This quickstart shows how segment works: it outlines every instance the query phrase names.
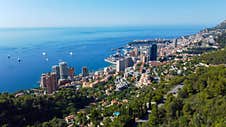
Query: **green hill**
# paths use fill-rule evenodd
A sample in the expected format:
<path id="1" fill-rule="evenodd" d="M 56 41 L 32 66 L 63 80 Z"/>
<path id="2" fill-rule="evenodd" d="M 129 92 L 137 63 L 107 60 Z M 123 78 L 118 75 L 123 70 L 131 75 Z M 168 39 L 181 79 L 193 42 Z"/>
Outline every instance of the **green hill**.
<path id="1" fill-rule="evenodd" d="M 153 113 L 149 116 L 149 122 L 142 126 L 148 127 L 146 126 L 154 127 L 158 126 L 169 127 L 224 127 L 226 122 L 226 95 L 225 97 L 226 89 L 226 66 L 216 66 L 218 67 L 201 68 L 196 71 L 196 73 L 192 74 L 186 78 L 183 82 L 184 86 L 182 90 L 179 93 L 177 97 L 172 96 L 174 95 L 169 95 L 164 106 L 160 108 L 156 108 L 152 109 Z"/>
<path id="2" fill-rule="evenodd" d="M 218 51 L 213 52 L 204 54 L 200 57 L 199 57 L 195 60 L 199 61 L 202 61 L 203 63 L 210 64 L 216 64 L 214 65 L 219 64 L 226 64 L 226 48 L 225 48 L 223 49 L 222 49 Z"/>

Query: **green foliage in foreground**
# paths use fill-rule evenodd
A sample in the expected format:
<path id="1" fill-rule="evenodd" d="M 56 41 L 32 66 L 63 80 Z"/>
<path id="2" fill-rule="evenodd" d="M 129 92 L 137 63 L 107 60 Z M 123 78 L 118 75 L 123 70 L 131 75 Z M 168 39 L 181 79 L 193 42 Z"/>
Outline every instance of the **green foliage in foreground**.
<path id="1" fill-rule="evenodd" d="M 63 127 L 67 125 L 62 118 L 72 113 L 76 113 L 80 109 L 94 100 L 86 97 L 91 95 L 100 100 L 104 100 L 108 102 L 115 99 L 121 102 L 123 99 L 127 99 L 129 103 L 123 104 L 113 105 L 109 107 L 102 106 L 97 103 L 97 105 L 90 108 L 88 112 L 90 115 L 90 120 L 87 120 L 86 115 L 82 116 L 77 116 L 79 121 L 85 125 L 91 122 L 95 125 L 97 125 L 101 122 L 103 122 L 105 126 L 131 126 L 135 125 L 135 119 L 144 117 L 147 113 L 146 103 L 157 102 L 157 105 L 150 106 L 151 114 L 148 115 L 149 119 L 148 123 L 140 125 L 145 127 L 152 126 L 184 127 L 188 126 L 195 127 L 209 126 L 223 127 L 226 122 L 226 99 L 225 95 L 226 91 L 226 66 L 220 66 L 205 68 L 199 68 L 192 74 L 188 76 L 176 76 L 169 80 L 160 82 L 159 84 L 154 84 L 151 86 L 146 87 L 142 89 L 137 89 L 132 87 L 120 92 L 113 92 L 112 95 L 105 97 L 104 92 L 105 86 L 100 85 L 94 89 L 83 89 L 79 92 L 72 89 L 63 89 L 51 96 L 41 96 L 25 95 L 17 98 L 10 94 L 0 94 L 0 126 L 18 127 L 23 126 L 50 127 Z M 226 49 L 218 51 L 209 53 L 197 58 L 195 63 L 201 62 L 212 64 L 226 64 Z M 181 83 L 183 81 L 184 87 L 178 94 L 178 96 L 168 95 L 166 101 L 164 97 L 171 88 Z M 120 115 L 112 121 L 110 119 L 114 111 L 119 111 Z M 164 103 L 164 106 L 158 107 L 159 103 Z M 156 89 L 155 91 L 152 87 Z"/>
<path id="2" fill-rule="evenodd" d="M 158 109 L 154 109 L 152 114 L 149 117 L 149 122 L 143 126 L 150 126 L 183 127 L 224 127 L 226 123 L 226 95 L 225 97 L 226 89 L 226 66 L 219 66 L 217 67 L 201 68 L 197 70 L 193 75 L 187 76 L 186 80 L 183 82 L 185 86 L 183 88 L 179 93 L 177 97 L 170 95 L 167 98 L 166 102 L 164 106 Z"/>
<path id="3" fill-rule="evenodd" d="M 26 95 L 19 97 L 14 97 L 14 95 L 8 94 L 1 94 L 0 97 L 0 126 L 6 126 L 13 127 L 17 126 L 18 127 L 22 126 L 31 125 L 41 126 L 40 123 L 47 121 L 49 121 L 50 122 L 43 123 L 43 126 L 60 126 L 64 125 L 64 121 L 59 123 L 53 121 L 59 121 L 59 119 L 55 119 L 60 117 L 61 119 L 71 113 L 75 113 L 78 109 L 83 108 L 85 104 L 86 106 L 91 100 L 92 99 L 88 99 L 82 95 L 82 94 L 71 89 L 63 89 L 65 90 L 61 90 L 52 96 L 47 95 L 43 96 L 38 96 Z M 55 117 L 57 118 L 52 119 Z"/>

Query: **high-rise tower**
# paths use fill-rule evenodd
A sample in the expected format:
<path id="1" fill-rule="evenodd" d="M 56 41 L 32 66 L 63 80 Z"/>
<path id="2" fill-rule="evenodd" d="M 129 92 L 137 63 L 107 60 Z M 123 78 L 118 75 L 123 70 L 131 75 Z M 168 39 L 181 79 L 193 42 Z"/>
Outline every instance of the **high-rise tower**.
<path id="1" fill-rule="evenodd" d="M 66 62 L 60 62 L 59 65 L 60 75 L 60 79 L 67 79 L 69 74 L 68 70 L 69 70 Z"/>
<path id="2" fill-rule="evenodd" d="M 149 60 L 152 61 L 156 61 L 157 59 L 157 45 L 158 44 L 155 43 L 151 44 L 151 45 L 149 49 Z"/>

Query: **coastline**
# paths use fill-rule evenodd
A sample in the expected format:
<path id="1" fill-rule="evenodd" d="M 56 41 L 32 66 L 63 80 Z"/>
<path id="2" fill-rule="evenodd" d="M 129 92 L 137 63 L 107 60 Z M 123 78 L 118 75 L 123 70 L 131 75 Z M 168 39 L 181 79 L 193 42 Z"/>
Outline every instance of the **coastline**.
<path id="1" fill-rule="evenodd" d="M 115 46 L 113 47 L 116 48 L 123 46 L 126 46 L 123 44 L 126 44 L 132 40 L 136 39 L 135 38 L 139 39 L 137 37 L 133 37 L 134 35 L 130 36 L 132 37 L 128 37 L 128 38 L 128 41 L 122 41 L 126 39 L 121 38 L 114 40 L 116 39 L 110 40 L 112 39 L 103 40 L 103 42 L 111 40 Z M 52 58 L 51 58 L 49 62 L 43 61 L 41 61 L 43 59 L 38 57 L 43 57 L 40 54 L 42 53 L 38 54 L 37 54 L 34 56 L 41 60 L 37 61 L 43 66 L 41 69 L 39 66 L 39 70 L 43 70 L 42 72 L 45 72 L 45 70 L 50 70 L 50 66 L 56 63 L 57 62 L 51 62 Z M 79 59 L 75 61 L 77 62 L 72 62 L 75 60 L 73 60 L 76 56 L 73 57 L 73 59 L 69 57 L 67 55 L 66 57 L 66 61 L 77 69 L 76 72 L 80 71 L 81 69 L 82 64 Z M 9 85 L 8 87 L 16 87 L 19 86 L 14 84 L 16 84 L 21 81 L 17 80 L 16 78 L 15 83 L 10 83 L 14 85 Z M 152 36 L 155 36 L 159 34 L 151 32 L 150 31 L 150 35 L 148 35 L 149 37 L 146 37 L 144 38 L 148 38 Z M 26 89 L 30 86 L 32 86 L 28 84 L 34 84 L 34 83 L 19 83 L 22 84 L 26 84 L 28 85 L 24 85 L 24 87 L 28 87 L 24 89 Z M 102 61 L 102 63 L 105 63 L 104 59 L 107 57 L 105 57 L 101 59 L 99 58 L 94 58 L 96 59 L 100 59 L 97 61 Z M 41 73 L 34 70 L 32 73 L 37 73 L 32 75 L 40 75 Z M 112 47 L 108 49 L 108 51 L 106 50 L 103 52 L 109 52 L 110 55 L 112 51 L 110 51 L 112 48 Z M 24 61 L 20 66 L 24 66 L 24 62 L 28 62 L 25 58 Z M 90 70 L 100 70 L 98 69 L 92 69 L 93 67 L 93 65 L 92 65 Z M 17 91 L 19 90 L 14 91 L 10 91 L 6 90 L 8 92 L 12 93 Z M 11 66 L 17 66 L 19 65 L 14 65 L 14 63 L 13 62 Z M 184 32 L 180 32 L 180 30 L 177 32 L 174 33 L 182 33 Z M 168 36 L 170 35 L 166 35 L 163 31 L 163 35 L 161 35 Z M 31 72 L 27 71 L 23 74 L 29 73 Z M 3 82 L 2 84 L 7 84 L 6 80 L 5 83 Z M 87 65 L 84 65 L 89 67 L 91 64 Z M 95 42 L 94 40 L 95 43 L 99 43 L 100 41 Z M 103 43 L 103 45 L 107 44 L 108 43 Z M 197 29 L 198 32 L 201 29 Z M 77 65 L 78 64 L 80 64 L 80 67 Z M 36 77 L 36 79 L 39 79 L 37 76 Z M 107 66 L 103 66 L 103 68 Z M 35 82 L 35 85 L 37 80 L 36 80 Z M 5 86 L 7 85 L 4 85 L 1 87 Z M 148 30 L 147 33 L 149 33 Z M 129 38 L 133 38 L 131 39 L 129 39 Z M 119 44 L 116 43 L 120 42 L 119 43 Z M 4 60 L 4 61 L 8 62 L 5 60 Z M 78 63 L 78 60 L 79 62 L 81 63 Z M 88 62 L 86 61 L 87 62 L 83 62 L 84 63 Z M 143 38 L 142 36 L 141 39 Z M 102 39 L 101 42 L 102 44 Z M 46 45 L 47 46 L 50 44 Z M 98 60 L 93 60 L 96 61 Z M 28 69 L 31 70 L 33 69 Z M 185 35 L 187 35 L 186 33 Z M 27 50 L 29 50 L 28 48 Z M 42 51 L 43 51 L 42 49 L 41 53 Z M 50 54 L 49 52 L 48 54 Z M 108 56 L 107 54 L 106 56 Z M 34 61 L 33 59 L 32 61 Z M 101 63 L 97 63 L 99 64 Z M 99 66 L 101 65 L 97 65 Z M 44 69 L 42 68 L 44 67 Z M 151 35 L 152 34 L 154 35 Z M 118 45 L 120 46 L 117 46 Z"/>

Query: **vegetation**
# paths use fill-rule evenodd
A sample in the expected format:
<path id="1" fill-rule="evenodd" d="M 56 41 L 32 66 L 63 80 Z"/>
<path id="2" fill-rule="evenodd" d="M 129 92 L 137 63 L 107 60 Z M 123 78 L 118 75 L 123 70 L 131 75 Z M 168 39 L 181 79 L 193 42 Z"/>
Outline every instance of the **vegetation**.
<path id="1" fill-rule="evenodd" d="M 167 126 L 171 127 L 172 126 L 177 127 L 184 126 L 182 127 L 191 126 L 197 127 L 206 126 L 217 126 L 222 127 L 225 125 L 226 119 L 225 120 L 226 114 L 225 110 L 226 108 L 226 99 L 225 95 L 226 91 L 226 78 L 225 80 L 226 74 L 226 66 L 217 66 L 219 67 L 200 68 L 194 73 L 190 75 L 183 81 L 184 85 L 183 89 L 180 92 L 177 97 L 170 95 L 168 96 L 164 107 L 159 109 L 153 108 L 153 112 L 149 118 L 149 123 L 144 126 Z"/>
<path id="2" fill-rule="evenodd" d="M 196 58 L 197 61 L 201 61 L 208 64 L 216 64 L 214 65 L 219 64 L 226 64 L 226 48 L 223 49 L 218 51 L 217 51 L 209 53 L 204 54 L 200 57 Z"/>
<path id="3" fill-rule="evenodd" d="M 186 51 L 184 51 L 184 53 L 193 54 L 201 54 L 207 52 L 217 50 L 215 48 L 209 47 L 197 47 L 195 48 L 191 48 Z"/>
<path id="4" fill-rule="evenodd" d="M 55 95 L 51 96 L 47 95 L 43 96 L 25 95 L 20 97 L 14 97 L 14 95 L 5 93 L 0 95 L 0 126 L 5 126 L 14 127 L 16 124 L 18 127 L 22 126 L 31 125 L 38 125 L 43 122 L 48 121 L 50 122 L 44 123 L 43 124 L 43 125 L 47 125 L 55 123 L 54 121 L 58 121 L 56 118 L 63 118 L 69 114 L 70 113 L 76 113 L 77 110 L 89 104 L 92 100 L 92 98 L 88 98 L 82 95 L 82 93 L 77 92 L 71 89 L 66 89 L 58 91 Z M 53 125 L 55 125 L 60 124 L 58 125 L 63 125 L 63 123 L 57 123 Z M 55 119 L 52 118 L 56 117 Z"/>
<path id="5" fill-rule="evenodd" d="M 150 73 L 150 77 L 158 77 L 162 80 L 142 88 L 136 88 L 135 85 L 136 82 L 131 80 L 128 88 L 121 91 L 115 91 L 115 87 L 114 83 L 115 77 L 111 78 L 107 83 L 99 84 L 93 88 L 82 88 L 78 90 L 71 88 L 62 89 L 51 95 L 35 96 L 37 95 L 24 95 L 19 97 L 6 93 L 0 94 L 0 126 L 11 127 L 17 126 L 20 127 L 24 126 L 47 127 L 62 127 L 67 126 L 63 118 L 73 113 L 76 116 L 74 120 L 76 126 L 91 124 L 95 126 L 102 124 L 108 127 L 121 127 L 119 126 L 129 127 L 137 125 L 136 120 L 147 118 L 149 121 L 143 124 L 138 124 L 138 126 L 149 127 L 163 126 L 164 127 L 191 127 L 209 127 L 213 126 L 222 127 L 226 124 L 226 95 L 225 97 L 226 89 L 226 48 L 221 50 L 204 53 L 210 49 L 192 49 L 191 53 L 198 52 L 203 54 L 190 61 L 171 61 L 167 64 L 157 67 L 144 66 L 154 71 Z M 167 92 L 179 84 L 183 84 L 183 88 L 174 94 L 170 94 Z M 226 35 L 224 34 L 218 38 L 218 41 L 221 46 L 225 46 Z M 197 66 L 200 62 L 205 63 L 210 65 L 210 67 L 199 67 Z M 118 115 L 115 115 L 116 111 Z"/>
<path id="6" fill-rule="evenodd" d="M 226 46 L 226 31 L 224 32 L 223 33 L 220 37 L 219 35 L 219 38 L 217 40 L 217 41 L 222 48 Z"/>

